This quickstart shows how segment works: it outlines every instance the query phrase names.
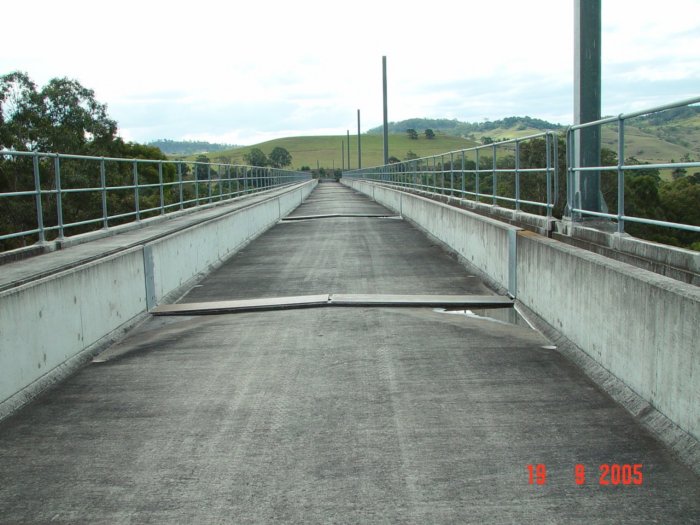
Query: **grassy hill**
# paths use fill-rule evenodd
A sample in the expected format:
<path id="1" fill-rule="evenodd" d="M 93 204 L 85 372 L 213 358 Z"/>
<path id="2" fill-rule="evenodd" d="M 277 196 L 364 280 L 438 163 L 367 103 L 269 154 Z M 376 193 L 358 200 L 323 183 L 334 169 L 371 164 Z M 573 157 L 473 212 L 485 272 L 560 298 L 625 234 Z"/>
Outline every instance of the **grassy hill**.
<path id="1" fill-rule="evenodd" d="M 313 136 L 291 137 L 272 140 L 250 146 L 215 152 L 207 155 L 213 162 L 223 162 L 244 163 L 244 156 L 253 148 L 259 148 L 267 155 L 276 147 L 286 148 L 292 156 L 292 168 L 298 169 L 306 165 L 314 169 L 318 166 L 326 168 L 342 168 L 341 145 L 346 139 L 345 134 L 336 136 Z M 412 140 L 405 133 L 389 135 L 389 155 L 403 160 L 410 151 L 421 157 L 472 147 L 477 143 L 464 138 L 437 133 L 435 138 L 431 140 L 422 137 L 417 140 Z M 361 138 L 362 156 L 362 166 L 367 167 L 383 164 L 383 136 L 363 134 Z M 350 135 L 350 168 L 358 168 L 357 135 Z M 194 161 L 196 154 L 184 158 Z M 347 160 L 347 150 L 345 156 Z"/>
<path id="2" fill-rule="evenodd" d="M 468 123 L 444 119 L 414 119 L 390 124 L 389 155 L 404 160 L 410 151 L 421 157 L 477 146 L 486 136 L 496 141 L 534 135 L 548 128 L 564 134 L 566 127 L 527 117 L 511 117 L 497 121 L 478 123 Z M 634 157 L 640 161 L 653 163 L 677 161 L 687 155 L 692 159 L 700 159 L 700 107 L 692 107 L 673 110 L 649 117 L 641 117 L 628 120 L 625 129 L 625 158 Z M 258 148 L 268 155 L 276 147 L 283 147 L 291 153 L 293 159 L 292 168 L 298 169 L 304 166 L 330 168 L 342 166 L 341 145 L 346 139 L 345 135 L 332 136 L 310 136 L 282 138 L 250 146 L 211 152 L 206 155 L 214 162 L 244 163 L 244 156 L 253 148 Z M 381 128 L 375 128 L 362 135 L 362 163 L 365 167 L 381 165 L 383 161 L 383 149 Z M 617 125 L 604 125 L 602 136 L 602 146 L 617 151 Z M 357 167 L 357 135 L 350 135 L 350 160 L 352 169 Z M 422 133 L 429 125 L 436 133 L 435 139 L 427 140 Z M 419 134 L 419 140 L 411 140 L 404 130 L 409 128 L 416 129 Z M 191 160 L 197 158 L 194 154 L 184 158 Z M 670 178 L 670 173 L 662 172 L 664 178 Z"/>

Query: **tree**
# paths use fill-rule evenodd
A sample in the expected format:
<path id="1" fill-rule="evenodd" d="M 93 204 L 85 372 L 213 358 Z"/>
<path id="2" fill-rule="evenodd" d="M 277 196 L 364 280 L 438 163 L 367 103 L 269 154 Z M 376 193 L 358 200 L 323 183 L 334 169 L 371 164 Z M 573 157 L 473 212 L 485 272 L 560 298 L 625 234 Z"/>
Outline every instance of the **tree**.
<path id="1" fill-rule="evenodd" d="M 426 129 L 424 133 L 426 138 L 429 139 L 433 139 L 435 138 L 435 134 L 433 130 L 429 128 L 427 129 Z"/>
<path id="2" fill-rule="evenodd" d="M 401 161 L 401 160 L 394 156 L 392 156 L 388 158 L 388 162 L 389 164 L 393 164 L 400 163 Z"/>
<path id="3" fill-rule="evenodd" d="M 212 161 L 205 155 L 200 153 L 195 160 L 196 164 L 196 179 L 201 180 L 208 179 L 210 175 L 209 167 L 203 164 L 208 164 Z"/>
<path id="4" fill-rule="evenodd" d="M 55 152 L 78 154 L 101 154 L 105 149 L 114 150 L 117 130 L 116 122 L 107 116 L 106 105 L 100 103 L 95 99 L 93 90 L 84 87 L 78 81 L 65 78 L 53 78 L 39 91 L 27 74 L 20 72 L 13 72 L 0 77 L 0 112 L 3 116 L 0 133 L 0 145 L 9 149 Z"/>
<path id="5" fill-rule="evenodd" d="M 411 150 L 409 150 L 404 158 L 404 160 L 410 160 L 417 159 L 418 157 L 418 155 Z"/>
<path id="6" fill-rule="evenodd" d="M 418 134 L 416 130 L 412 128 L 408 129 L 407 128 L 406 132 L 411 140 L 417 140 L 418 138 Z"/>
<path id="7" fill-rule="evenodd" d="M 244 159 L 247 164 L 251 166 L 268 166 L 268 159 L 266 155 L 258 148 L 252 148 L 249 153 L 244 155 Z"/>
<path id="8" fill-rule="evenodd" d="M 289 151 L 284 148 L 278 146 L 273 149 L 269 156 L 269 164 L 273 167 L 278 168 L 282 168 L 291 165 L 292 161 L 292 156 Z"/>

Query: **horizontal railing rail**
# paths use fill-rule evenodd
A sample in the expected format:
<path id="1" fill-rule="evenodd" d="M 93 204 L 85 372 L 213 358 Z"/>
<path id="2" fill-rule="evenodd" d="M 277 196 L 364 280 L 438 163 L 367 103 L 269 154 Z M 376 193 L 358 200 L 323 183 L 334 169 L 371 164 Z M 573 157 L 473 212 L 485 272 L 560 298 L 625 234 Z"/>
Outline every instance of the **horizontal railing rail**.
<path id="1" fill-rule="evenodd" d="M 557 134 L 551 130 L 510 140 L 505 140 L 431 156 L 402 161 L 392 164 L 344 172 L 343 177 L 367 179 L 420 192 L 490 203 L 497 205 L 506 203 L 518 211 L 524 205 L 538 208 L 550 218 L 557 203 L 559 181 L 558 144 Z M 542 190 L 536 193 L 523 191 L 524 180 L 536 179 Z"/>
<path id="2" fill-rule="evenodd" d="M 625 214 L 625 178 L 642 170 L 700 170 L 700 162 L 693 160 L 670 161 L 651 163 L 629 163 L 625 151 L 625 121 L 639 117 L 652 117 L 662 112 L 700 104 L 700 96 L 677 102 L 568 127 L 565 133 L 547 131 L 529 136 L 486 144 L 451 152 L 384 165 L 343 172 L 343 177 L 363 179 L 435 196 L 445 196 L 511 208 L 520 211 L 553 217 L 557 207 L 556 218 L 570 217 L 576 220 L 586 217 L 608 219 L 615 222 L 618 233 L 624 233 L 626 222 L 671 228 L 692 232 L 700 232 L 700 224 L 689 224 Z M 575 167 L 574 145 L 577 133 L 584 129 L 616 124 L 616 164 Z M 616 172 L 617 213 L 585 209 L 575 200 L 574 175 L 586 172 Z M 565 194 L 559 198 L 560 181 Z M 559 135 L 564 135 L 561 147 Z"/>
<path id="3" fill-rule="evenodd" d="M 146 218 L 232 199 L 240 196 L 272 189 L 310 179 L 310 173 L 267 167 L 174 160 L 132 159 L 7 150 L 0 151 L 0 250 L 55 239 L 60 241 L 72 234 L 111 228 L 129 222 L 138 222 Z"/>
<path id="4" fill-rule="evenodd" d="M 668 162 L 637 164 L 626 164 L 625 131 L 625 124 L 627 120 L 638 117 L 654 115 L 666 111 L 700 104 L 700 96 L 664 105 L 610 117 L 569 127 L 566 134 L 567 154 L 567 206 L 572 215 L 587 216 L 616 220 L 618 233 L 625 233 L 625 222 L 630 222 L 679 229 L 694 232 L 700 232 L 700 225 L 684 224 L 629 215 L 625 214 L 625 172 L 640 170 L 675 170 L 693 168 L 700 168 L 700 162 Z M 574 177 L 578 174 L 588 172 L 598 172 L 616 170 L 617 178 L 617 214 L 585 209 L 576 200 L 574 190 Z M 600 131 L 601 127 L 610 124 L 617 124 L 617 161 L 617 165 L 576 166 L 575 157 L 575 142 L 581 130 L 594 129 Z"/>

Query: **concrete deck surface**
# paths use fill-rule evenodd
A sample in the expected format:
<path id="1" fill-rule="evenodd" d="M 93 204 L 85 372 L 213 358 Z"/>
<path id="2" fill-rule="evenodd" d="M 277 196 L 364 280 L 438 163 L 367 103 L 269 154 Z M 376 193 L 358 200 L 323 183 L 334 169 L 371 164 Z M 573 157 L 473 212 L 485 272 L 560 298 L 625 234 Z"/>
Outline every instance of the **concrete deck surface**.
<path id="1" fill-rule="evenodd" d="M 97 360 L 0 425 L 0 523 L 696 523 L 700 521 L 700 480 L 533 329 L 483 318 L 437 312 L 430 308 L 329 308 L 150 319 Z M 319 293 L 489 293 L 486 287 L 404 221 L 393 219 L 329 218 L 278 224 L 191 291 L 182 301 L 226 300 Z M 376 205 L 337 184 L 322 184 L 298 213 L 311 216 L 327 209 L 376 209 Z M 643 484 L 608 486 L 599 484 L 600 464 L 643 464 Z M 546 484 L 529 485 L 527 464 L 546 464 Z M 581 487 L 574 482 L 575 464 L 586 466 L 586 482 Z"/>

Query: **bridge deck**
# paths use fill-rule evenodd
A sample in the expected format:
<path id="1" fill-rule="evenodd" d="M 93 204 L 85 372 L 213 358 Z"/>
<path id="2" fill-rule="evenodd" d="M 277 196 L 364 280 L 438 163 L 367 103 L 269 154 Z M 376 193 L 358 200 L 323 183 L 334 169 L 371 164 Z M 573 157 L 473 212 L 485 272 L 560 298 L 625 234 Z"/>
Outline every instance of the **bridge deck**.
<path id="1" fill-rule="evenodd" d="M 529 327 L 472 316 L 441 313 L 431 308 L 338 307 L 331 308 L 152 318 L 96 360 L 0 426 L 0 522 L 179 523 L 263 523 L 267 522 L 514 523 L 687 523 L 700 520 L 700 481 L 623 410 Z M 382 294 L 489 294 L 493 292 L 404 221 L 387 218 L 329 217 L 279 223 L 182 298 L 183 303 L 329 293 Z M 386 210 L 337 184 L 322 184 L 294 214 L 298 216 L 333 214 L 391 214 Z M 599 484 L 600 464 L 643 464 L 642 485 L 603 486 Z M 546 484 L 529 485 L 527 464 L 546 464 Z M 585 485 L 575 485 L 574 465 L 586 465 Z"/>

